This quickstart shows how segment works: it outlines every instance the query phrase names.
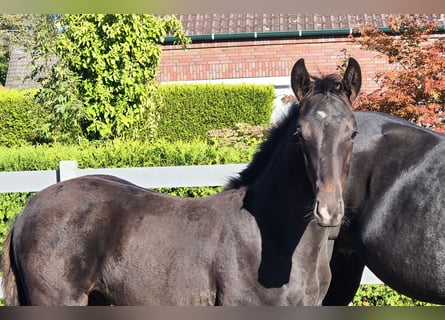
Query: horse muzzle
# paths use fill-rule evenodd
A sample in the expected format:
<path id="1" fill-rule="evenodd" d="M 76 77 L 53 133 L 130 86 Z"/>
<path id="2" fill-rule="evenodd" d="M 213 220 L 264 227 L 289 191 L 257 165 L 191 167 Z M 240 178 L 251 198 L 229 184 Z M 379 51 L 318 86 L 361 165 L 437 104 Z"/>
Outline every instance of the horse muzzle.
<path id="1" fill-rule="evenodd" d="M 318 223 L 320 225 L 324 227 L 334 227 L 340 225 L 344 214 L 344 205 L 342 197 L 335 196 L 335 193 L 323 193 L 318 195 L 316 201 L 314 209 L 314 216 Z"/>

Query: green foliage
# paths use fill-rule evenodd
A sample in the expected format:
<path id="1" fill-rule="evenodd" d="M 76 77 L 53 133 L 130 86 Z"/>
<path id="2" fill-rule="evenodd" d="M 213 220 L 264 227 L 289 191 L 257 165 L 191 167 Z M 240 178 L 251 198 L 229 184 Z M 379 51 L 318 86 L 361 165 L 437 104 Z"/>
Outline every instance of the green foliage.
<path id="1" fill-rule="evenodd" d="M 244 123 L 236 124 L 237 129 L 235 130 L 225 128 L 225 129 L 210 130 L 209 133 L 210 138 L 210 143 L 214 144 L 218 146 L 229 146 L 233 148 L 240 149 L 248 149 L 259 144 L 260 142 L 264 140 L 267 127 L 265 126 L 254 126 Z"/>
<path id="2" fill-rule="evenodd" d="M 64 68 L 59 65 L 55 65 L 50 71 L 50 76 L 42 82 L 45 88 L 36 95 L 35 102 L 36 102 L 34 112 L 36 116 L 42 120 L 42 124 L 39 129 L 39 135 L 44 141 L 67 142 L 73 142 L 77 141 L 83 137 L 83 130 L 81 125 L 85 115 L 84 109 L 80 100 L 78 87 L 79 79 L 73 72 Z"/>
<path id="3" fill-rule="evenodd" d="M 9 146 L 21 145 L 38 139 L 37 129 L 42 125 L 41 119 L 32 112 L 35 106 L 33 102 L 34 90 L 19 91 L 3 89 L 0 92 L 0 145 Z"/>
<path id="4" fill-rule="evenodd" d="M 31 14 L 0 14 L 0 57 L 7 56 L 9 51 L 11 47 L 23 46 L 27 46 L 32 44 L 33 37 L 36 31 L 36 26 L 35 22 L 39 15 Z"/>
<path id="5" fill-rule="evenodd" d="M 184 188 L 161 188 L 157 189 L 157 191 L 175 196 L 183 197 L 196 198 L 210 196 L 222 191 L 224 187 L 186 187 L 188 188 L 182 187 Z"/>
<path id="6" fill-rule="evenodd" d="M 5 56 L 0 56 L 0 88 L 5 85 L 7 73 L 9 61 L 9 56 Z"/>
<path id="7" fill-rule="evenodd" d="M 53 112 L 45 112 L 52 117 L 51 125 L 54 129 L 61 122 L 73 134 L 82 135 L 92 139 L 135 138 L 150 140 L 155 136 L 160 102 L 156 84 L 154 80 L 161 52 L 161 44 L 168 34 L 173 34 L 184 47 L 190 41 L 185 36 L 179 20 L 172 16 L 160 18 L 145 14 L 76 14 L 59 16 L 52 25 L 47 26 L 47 34 L 51 34 L 51 30 L 57 29 L 57 37 L 44 38 L 39 42 L 42 53 L 46 56 L 56 56 L 61 58 L 50 66 L 49 78 L 42 81 L 43 88 L 38 97 L 46 109 Z"/>
<path id="8" fill-rule="evenodd" d="M 180 140 L 191 141 L 199 139 L 222 145 L 231 146 L 237 148 L 255 144 L 262 140 L 264 128 L 269 122 L 275 89 L 271 86 L 238 85 L 234 86 L 218 85 L 167 85 L 161 87 L 160 93 L 165 103 L 164 112 L 160 120 L 159 140 L 175 141 Z M 26 91 L 4 90 L 0 91 L 0 110 L 4 110 L 0 116 L 5 119 L 0 126 L 0 143 L 11 145 L 27 143 L 42 143 L 52 141 L 64 143 L 71 142 L 79 145 L 84 139 L 81 123 L 84 118 L 84 109 L 78 97 L 77 84 L 78 80 L 75 74 L 68 76 L 68 72 L 56 66 L 51 70 L 52 75 L 46 82 L 48 90 L 42 90 L 33 101 L 36 91 Z M 18 122 L 14 125 L 6 124 L 14 121 Z M 201 96 L 203 102 L 197 102 Z M 56 92 L 64 94 L 53 94 Z M 216 105 L 212 99 L 217 101 Z"/>
<path id="9" fill-rule="evenodd" d="M 138 141 L 125 141 L 115 140 L 105 144 L 87 143 L 76 146 L 66 146 L 58 144 L 52 145 L 23 146 L 18 148 L 10 148 L 0 147 L 0 171 L 43 170 L 53 170 L 57 169 L 61 160 L 77 160 L 80 168 L 129 167 L 194 165 L 236 163 L 244 163 L 249 161 L 255 147 L 253 146 L 248 150 L 238 150 L 228 147 L 220 147 L 208 144 L 202 141 L 197 141 L 190 143 L 180 141 L 173 143 L 167 143 L 163 141 L 157 141 L 150 144 Z"/>
<path id="10" fill-rule="evenodd" d="M 350 305 L 355 306 L 433 306 L 433 304 L 420 301 L 407 297 L 395 291 L 389 287 L 380 283 L 379 285 L 360 285 L 360 286 L 353 300 Z"/>
<path id="11" fill-rule="evenodd" d="M 21 212 L 26 203 L 29 198 L 33 193 L 0 193 L 0 246 L 2 249 L 4 240 L 13 222 L 15 217 Z"/>
<path id="12" fill-rule="evenodd" d="M 210 85 L 185 85 L 171 84 L 161 86 L 160 89 L 164 102 L 158 128 L 158 136 L 171 141 L 181 140 L 190 141 L 197 139 L 208 139 L 208 131 L 225 128 L 236 129 L 237 123 L 247 123 L 251 125 L 268 125 L 273 107 L 274 91 L 273 86 L 253 85 L 228 85 L 224 84 Z"/>

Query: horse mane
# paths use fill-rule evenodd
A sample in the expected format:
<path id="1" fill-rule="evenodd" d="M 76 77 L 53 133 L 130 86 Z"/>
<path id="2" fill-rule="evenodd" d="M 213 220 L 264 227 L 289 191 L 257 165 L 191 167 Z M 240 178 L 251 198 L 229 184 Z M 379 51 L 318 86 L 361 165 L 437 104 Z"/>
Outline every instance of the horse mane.
<path id="1" fill-rule="evenodd" d="M 278 125 L 270 129 L 267 135 L 267 139 L 263 142 L 261 144 L 258 151 L 254 155 L 252 160 L 249 164 L 246 169 L 239 173 L 239 175 L 230 179 L 226 189 L 234 189 L 246 186 L 251 185 L 262 172 L 270 160 L 271 156 L 279 143 L 288 132 L 288 128 L 291 122 L 294 122 L 299 113 L 298 103 L 293 103 L 290 112 L 280 121 Z"/>
<path id="2" fill-rule="evenodd" d="M 236 176 L 231 178 L 228 183 L 226 189 L 236 189 L 245 186 L 251 185 L 262 173 L 269 162 L 271 156 L 285 135 L 288 134 L 288 128 L 292 122 L 296 122 L 300 113 L 300 107 L 298 102 L 292 104 L 290 111 L 278 124 L 278 125 L 270 129 L 267 135 L 267 139 L 261 143 L 259 149 L 255 154 L 252 160 L 247 167 Z M 312 77 L 312 85 L 305 97 L 309 97 L 317 93 L 329 94 L 330 92 L 336 94 L 341 95 L 341 90 L 339 90 L 337 86 L 341 81 L 341 76 L 337 74 L 330 74 L 319 77 Z"/>

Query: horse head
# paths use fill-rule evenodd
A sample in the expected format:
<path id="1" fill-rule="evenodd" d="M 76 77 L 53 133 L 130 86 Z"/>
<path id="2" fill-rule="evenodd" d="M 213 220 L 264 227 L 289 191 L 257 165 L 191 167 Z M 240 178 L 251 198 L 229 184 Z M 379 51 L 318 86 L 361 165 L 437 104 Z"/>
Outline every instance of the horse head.
<path id="1" fill-rule="evenodd" d="M 352 155 L 353 140 L 357 132 L 356 122 L 352 111 L 352 104 L 357 96 L 361 86 L 361 72 L 360 67 L 356 60 L 349 58 L 348 66 L 343 76 L 332 74 L 318 78 L 310 76 L 305 66 L 303 59 L 298 60 L 292 69 L 291 78 L 292 88 L 298 100 L 299 115 L 294 134 L 296 138 L 297 145 L 301 148 L 305 161 L 306 171 L 313 188 L 315 196 L 313 214 L 318 223 L 322 226 L 336 226 L 340 224 L 344 213 L 344 205 L 342 196 L 344 184 L 348 174 Z"/>

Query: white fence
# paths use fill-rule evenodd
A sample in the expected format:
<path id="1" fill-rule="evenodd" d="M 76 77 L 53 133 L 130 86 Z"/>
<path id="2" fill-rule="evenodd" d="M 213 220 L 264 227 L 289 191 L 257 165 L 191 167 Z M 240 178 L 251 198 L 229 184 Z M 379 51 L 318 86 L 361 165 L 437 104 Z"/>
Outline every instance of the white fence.
<path id="1" fill-rule="evenodd" d="M 221 186 L 226 183 L 229 177 L 244 169 L 246 165 L 242 164 L 214 165 L 186 166 L 126 168 L 86 169 L 79 169 L 76 161 L 61 161 L 58 170 L 28 171 L 12 172 L 0 172 L 0 193 L 13 192 L 32 192 L 39 191 L 52 184 L 75 177 L 94 174 L 108 174 L 123 178 L 142 187 L 149 188 L 176 187 L 215 186 Z"/>
<path id="2" fill-rule="evenodd" d="M 75 177 L 93 174 L 107 174 L 116 176 L 125 179 L 142 187 L 149 188 L 176 187 L 219 186 L 225 185 L 230 177 L 235 175 L 247 166 L 243 164 L 213 165 L 157 167 L 129 168 L 86 169 L 79 169 L 76 161 L 61 161 L 58 170 L 28 171 L 12 172 L 0 172 L 0 193 L 21 192 L 37 192 L 52 184 Z M 361 284 L 378 284 L 383 283 L 366 267 L 361 280 Z M 0 298 L 4 296 L 0 286 Z"/>

